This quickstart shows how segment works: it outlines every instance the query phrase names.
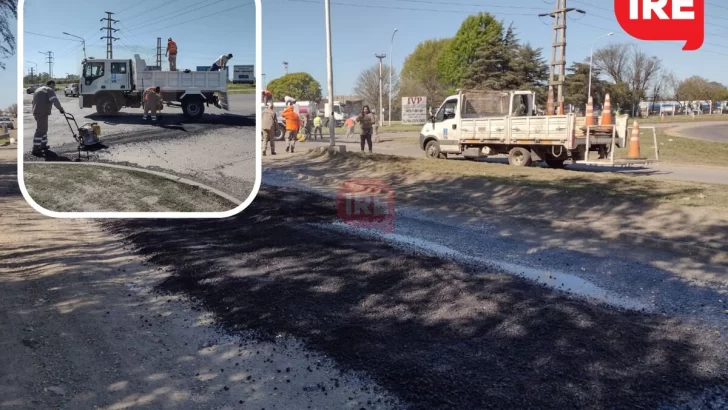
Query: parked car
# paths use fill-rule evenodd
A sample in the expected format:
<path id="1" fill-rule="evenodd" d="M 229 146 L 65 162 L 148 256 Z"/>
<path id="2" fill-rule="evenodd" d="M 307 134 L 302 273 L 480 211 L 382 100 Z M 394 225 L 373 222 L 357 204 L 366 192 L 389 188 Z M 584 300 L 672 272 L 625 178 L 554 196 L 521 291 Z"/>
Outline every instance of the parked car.
<path id="1" fill-rule="evenodd" d="M 64 94 L 68 97 L 68 96 L 77 97 L 79 96 L 79 84 L 77 83 L 72 83 L 67 86 L 64 90 Z"/>
<path id="2" fill-rule="evenodd" d="M 38 88 L 42 86 L 42 84 L 36 84 L 32 85 L 26 89 L 27 94 L 33 94 Z"/>
<path id="3" fill-rule="evenodd" d="M 10 129 L 14 129 L 14 125 L 12 119 L 8 117 L 0 117 L 0 127 L 4 126 L 2 125 L 7 125 L 7 128 Z"/>

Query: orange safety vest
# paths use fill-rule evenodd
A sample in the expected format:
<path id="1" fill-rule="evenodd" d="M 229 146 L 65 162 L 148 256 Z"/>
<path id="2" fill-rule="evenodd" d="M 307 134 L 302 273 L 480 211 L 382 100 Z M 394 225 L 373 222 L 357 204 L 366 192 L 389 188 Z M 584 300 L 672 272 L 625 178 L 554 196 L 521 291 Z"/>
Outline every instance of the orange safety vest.
<path id="1" fill-rule="evenodd" d="M 173 41 L 168 41 L 168 49 L 169 49 L 168 53 L 171 54 L 177 54 L 177 46 L 175 42 Z"/>
<path id="2" fill-rule="evenodd" d="M 147 89 L 145 93 L 144 100 L 147 101 L 149 100 L 149 96 L 150 94 L 155 92 L 155 87 L 151 87 Z"/>

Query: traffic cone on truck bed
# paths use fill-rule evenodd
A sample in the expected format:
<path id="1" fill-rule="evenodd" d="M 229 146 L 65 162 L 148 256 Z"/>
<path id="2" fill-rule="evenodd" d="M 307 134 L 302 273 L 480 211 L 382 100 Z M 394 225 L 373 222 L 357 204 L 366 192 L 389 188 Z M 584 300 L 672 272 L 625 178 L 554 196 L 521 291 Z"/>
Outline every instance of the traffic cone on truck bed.
<path id="1" fill-rule="evenodd" d="M 593 103 L 593 99 L 590 95 L 587 103 L 586 110 L 585 127 L 589 128 L 593 126 L 594 124 Z"/>
<path id="2" fill-rule="evenodd" d="M 612 131 L 612 125 L 614 125 L 611 106 L 610 95 L 607 93 L 605 96 L 605 100 L 603 108 L 600 127 L 602 131 Z"/>
<path id="3" fill-rule="evenodd" d="M 634 120 L 633 124 L 631 136 L 628 148 L 628 159 L 641 159 L 640 144 L 639 140 L 640 134 L 638 122 Z"/>

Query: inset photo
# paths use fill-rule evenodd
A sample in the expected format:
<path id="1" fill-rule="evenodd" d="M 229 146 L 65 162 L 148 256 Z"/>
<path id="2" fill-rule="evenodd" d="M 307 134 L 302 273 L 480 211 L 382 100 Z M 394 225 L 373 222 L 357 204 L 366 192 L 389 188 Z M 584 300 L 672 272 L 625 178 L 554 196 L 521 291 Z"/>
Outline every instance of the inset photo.
<path id="1" fill-rule="evenodd" d="M 19 173 L 23 192 L 30 204 L 48 216 L 139 217 L 224 217 L 237 213 L 253 200 L 260 181 L 259 134 L 256 130 L 257 96 L 256 88 L 260 61 L 257 46 L 260 40 L 258 1 L 221 0 L 217 1 L 178 0 L 121 1 L 101 0 L 82 5 L 74 0 L 20 0 L 19 71 L 23 113 L 19 125 Z"/>

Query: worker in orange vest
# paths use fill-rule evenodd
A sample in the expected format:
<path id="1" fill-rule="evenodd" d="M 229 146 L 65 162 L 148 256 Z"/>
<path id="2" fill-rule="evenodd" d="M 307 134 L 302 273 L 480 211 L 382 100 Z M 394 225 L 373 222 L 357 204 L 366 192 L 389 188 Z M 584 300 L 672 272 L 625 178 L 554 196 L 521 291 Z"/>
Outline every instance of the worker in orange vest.
<path id="1" fill-rule="evenodd" d="M 348 140 L 353 138 L 354 134 L 354 128 L 356 124 L 355 118 L 353 115 L 348 118 L 347 119 L 345 123 L 346 129 L 346 139 Z"/>
<path id="2" fill-rule="evenodd" d="M 285 138 L 288 142 L 288 145 L 285 152 L 294 152 L 295 144 L 297 138 L 297 134 L 300 128 L 300 119 L 299 114 L 295 112 L 294 107 L 292 102 L 289 102 L 287 106 L 284 110 L 281 115 L 285 120 L 286 130 L 285 134 Z"/>
<path id="3" fill-rule="evenodd" d="M 170 67 L 170 71 L 177 71 L 176 65 L 177 53 L 177 46 L 175 42 L 169 37 L 167 48 L 164 56 L 168 56 L 169 60 Z"/>
<path id="4" fill-rule="evenodd" d="M 265 104 L 272 101 L 272 93 L 267 89 L 265 89 L 262 93 L 262 102 Z"/>

